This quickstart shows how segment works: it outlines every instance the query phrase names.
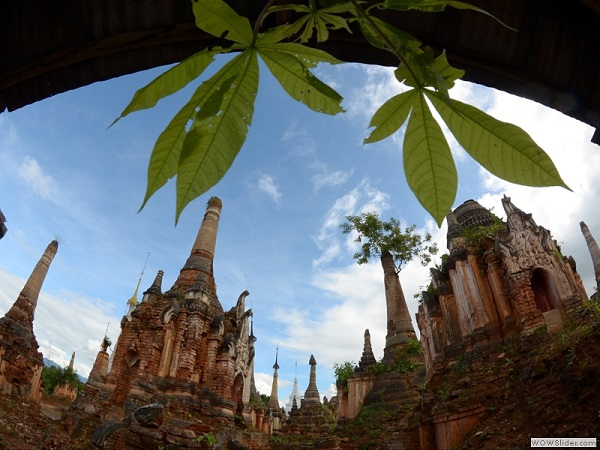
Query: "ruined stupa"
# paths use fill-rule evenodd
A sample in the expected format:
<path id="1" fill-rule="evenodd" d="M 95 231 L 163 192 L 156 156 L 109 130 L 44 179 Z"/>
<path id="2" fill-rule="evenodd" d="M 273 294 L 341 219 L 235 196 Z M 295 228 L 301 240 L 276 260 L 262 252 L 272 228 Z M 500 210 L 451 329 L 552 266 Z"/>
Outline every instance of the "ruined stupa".
<path id="1" fill-rule="evenodd" d="M 38 350 L 39 346 L 33 332 L 33 323 L 35 311 L 42 285 L 58 249 L 58 243 L 55 239 L 48 246 L 30 276 L 14 304 L 0 321 L 0 393 L 21 397 L 23 400 L 40 403 L 42 393 L 42 382 L 43 356 Z"/>

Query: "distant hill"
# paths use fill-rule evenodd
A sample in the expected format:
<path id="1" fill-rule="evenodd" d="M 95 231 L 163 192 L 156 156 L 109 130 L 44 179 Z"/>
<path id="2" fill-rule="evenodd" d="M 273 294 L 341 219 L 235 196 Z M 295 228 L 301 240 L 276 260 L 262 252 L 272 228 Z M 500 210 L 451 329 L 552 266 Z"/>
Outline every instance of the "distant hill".
<path id="1" fill-rule="evenodd" d="M 45 357 L 43 357 L 43 363 L 45 367 L 59 367 L 61 366 L 57 363 Z"/>
<path id="2" fill-rule="evenodd" d="M 61 368 L 61 365 L 45 357 L 43 357 L 43 363 L 45 367 L 54 367 Z M 77 375 L 81 382 L 85 383 L 87 382 L 87 378 L 83 377 L 77 373 Z"/>

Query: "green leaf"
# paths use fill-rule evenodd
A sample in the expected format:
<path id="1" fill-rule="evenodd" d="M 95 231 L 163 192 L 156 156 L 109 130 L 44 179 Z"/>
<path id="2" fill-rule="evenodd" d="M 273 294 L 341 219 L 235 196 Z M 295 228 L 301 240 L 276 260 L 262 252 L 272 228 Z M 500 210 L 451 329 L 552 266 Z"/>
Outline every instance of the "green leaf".
<path id="1" fill-rule="evenodd" d="M 398 80 L 408 86 L 421 88 L 427 86 L 431 86 L 445 93 L 448 89 L 444 81 L 444 77 L 439 73 L 437 66 L 445 70 L 447 78 L 458 72 L 448 64 L 445 55 L 441 55 L 441 60 L 437 63 L 433 50 L 428 46 L 423 47 L 421 41 L 410 34 L 376 17 L 370 17 L 370 20 L 358 19 L 361 30 L 369 42 L 374 46 L 392 51 L 401 59 L 402 63 L 396 70 L 395 74 Z"/>
<path id="2" fill-rule="evenodd" d="M 410 54 L 417 55 L 423 52 L 420 47 L 422 45 L 421 41 L 409 33 L 402 30 L 374 16 L 370 16 L 370 21 L 365 20 L 361 16 L 358 21 L 365 38 L 375 47 L 390 50 L 403 56 Z"/>
<path id="3" fill-rule="evenodd" d="M 213 85 L 212 95 L 207 98 L 210 113 L 199 113 L 184 141 L 179 162 L 177 178 L 177 197 L 176 220 L 189 202 L 205 192 L 217 183 L 229 169 L 246 139 L 248 129 L 251 124 L 254 110 L 254 102 L 257 94 L 259 73 L 256 51 L 252 48 L 237 56 L 217 74 L 219 78 Z"/>
<path id="4" fill-rule="evenodd" d="M 389 136 L 395 132 L 403 125 L 407 118 L 413 105 L 413 102 L 417 101 L 418 91 L 412 88 L 411 90 L 397 95 L 385 102 L 376 112 L 369 123 L 369 127 L 377 127 L 372 132 L 369 137 L 364 140 L 364 143 L 372 143 L 383 139 Z"/>
<path id="5" fill-rule="evenodd" d="M 175 116 L 169 123 L 165 129 L 159 136 L 154 146 L 150 159 L 147 174 L 147 187 L 145 196 L 139 211 L 142 210 L 152 195 L 165 184 L 168 180 L 176 175 L 178 163 L 184 139 L 187 134 L 186 125 L 196 114 L 196 107 L 198 103 L 197 90 L 190 100 Z"/>
<path id="6" fill-rule="evenodd" d="M 344 111 L 340 105 L 342 98 L 338 93 L 315 77 L 299 59 L 285 52 L 264 48 L 258 48 L 261 58 L 284 89 L 291 97 L 300 102 L 305 104 L 311 109 L 315 111 L 333 115 Z"/>
<path id="7" fill-rule="evenodd" d="M 187 135 L 186 125 L 199 114 L 208 114 L 215 109 L 215 101 L 219 94 L 222 98 L 224 93 L 219 89 L 223 84 L 225 80 L 230 79 L 230 66 L 235 63 L 235 57 L 209 79 L 203 82 L 196 90 L 190 99 L 169 123 L 165 129 L 159 136 L 154 146 L 150 159 L 148 169 L 148 183 L 145 196 L 140 211 L 144 207 L 151 196 L 171 178 L 176 175 L 184 140 Z"/>
<path id="8" fill-rule="evenodd" d="M 439 125 L 433 117 L 422 92 L 414 103 L 405 134 L 403 153 L 404 167 L 406 178 L 411 189 L 421 204 L 434 218 L 439 226 L 452 206 L 456 195 L 458 180 L 455 164 L 448 144 Z"/>
<path id="9" fill-rule="evenodd" d="M 258 40 L 264 45 L 272 44 L 277 43 L 294 35 L 300 32 L 300 30 L 304 27 L 309 16 L 305 15 L 300 19 L 292 24 L 279 26 L 273 29 L 269 30 L 264 33 L 259 34 Z"/>
<path id="10" fill-rule="evenodd" d="M 327 40 L 329 35 L 329 29 L 338 29 L 342 28 L 351 33 L 347 18 L 340 15 L 340 14 L 354 10 L 354 6 L 349 2 L 335 4 L 326 8 L 318 8 L 315 0 L 309 0 L 309 6 L 296 4 L 278 5 L 269 8 L 269 12 L 276 12 L 289 10 L 301 13 L 305 13 L 298 21 L 291 25 L 297 28 L 300 21 L 305 27 L 299 37 L 300 42 L 304 43 L 311 39 L 315 31 L 317 35 L 317 42 L 323 42 Z M 286 32 L 290 30 L 283 30 Z"/>
<path id="11" fill-rule="evenodd" d="M 215 54 L 220 53 L 222 49 L 216 49 L 208 50 L 206 49 L 188 58 L 157 77 L 147 85 L 136 92 L 130 102 L 120 115 L 111 126 L 120 119 L 132 112 L 153 107 L 159 100 L 172 94 L 178 91 L 202 74 L 202 73 L 214 59 Z"/>
<path id="12" fill-rule="evenodd" d="M 539 147 L 527 133 L 518 126 L 500 121 L 472 106 L 453 100 L 450 107 L 438 94 L 427 91 L 428 97 L 462 147 L 480 164 L 493 174 L 507 181 L 518 184 L 530 186 L 561 186 L 570 190 L 562 179 L 550 157 Z"/>
<path id="13" fill-rule="evenodd" d="M 196 25 L 201 29 L 217 37 L 224 37 L 232 41 L 248 46 L 252 43 L 253 37 L 253 33 L 249 21 L 246 17 L 239 16 L 229 5 L 222 0 L 195 0 L 192 2 Z"/>
<path id="14" fill-rule="evenodd" d="M 257 43 L 257 48 L 275 50 L 291 55 L 301 60 L 304 65 L 309 68 L 315 68 L 319 63 L 339 64 L 343 62 L 339 60 L 325 51 L 295 43 L 277 43 L 277 45 L 263 45 L 263 41 L 259 40 Z"/>
<path id="15" fill-rule="evenodd" d="M 456 80 L 461 79 L 465 72 L 464 70 L 454 68 L 449 64 L 447 59 L 445 50 L 443 50 L 441 54 L 435 59 L 434 69 L 439 80 L 438 84 L 444 86 L 446 92 L 454 86 Z"/>
<path id="16" fill-rule="evenodd" d="M 404 62 L 395 70 L 395 75 L 398 80 L 409 86 L 417 87 L 421 88 L 426 86 L 430 86 L 438 88 L 438 78 L 435 71 L 435 57 L 433 51 L 430 47 L 424 47 L 420 53 L 416 52 L 407 52 L 403 54 Z"/>

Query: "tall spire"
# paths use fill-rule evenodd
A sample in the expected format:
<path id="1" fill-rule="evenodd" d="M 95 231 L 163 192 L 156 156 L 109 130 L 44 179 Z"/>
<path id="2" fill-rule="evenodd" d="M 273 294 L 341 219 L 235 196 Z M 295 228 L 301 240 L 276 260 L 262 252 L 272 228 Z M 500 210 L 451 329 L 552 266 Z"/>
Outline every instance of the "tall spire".
<path id="1" fill-rule="evenodd" d="M 148 259 L 150 255 L 149 251 L 146 259 L 137 284 L 135 291 L 133 295 L 127 302 L 127 303 L 130 307 L 130 312 L 128 313 L 129 315 L 133 307 L 138 306 L 138 302 L 137 298 L 139 289 L 147 263 Z"/>
<path id="2" fill-rule="evenodd" d="M 139 303 L 137 299 L 139 289 L 143 276 L 149 256 L 151 255 L 149 251 L 139 278 L 133 295 L 127 302 L 128 308 L 129 306 L 126 316 L 129 319 L 131 319 L 131 314 L 135 308 Z"/>
<path id="3" fill-rule="evenodd" d="M 407 342 L 408 339 L 416 337 L 409 310 L 405 298 L 393 258 L 389 250 L 381 253 L 381 262 L 384 273 L 384 278 L 387 318 L 387 331 L 384 352 L 383 362 L 392 361 L 396 353 L 396 347 L 400 344 Z"/>
<path id="4" fill-rule="evenodd" d="M 58 246 L 58 242 L 54 239 L 47 247 L 44 253 L 38 262 L 20 294 L 25 297 L 26 297 L 35 309 L 41 289 L 43 283 L 48 271 L 49 267 L 57 252 Z"/>
<path id="5" fill-rule="evenodd" d="M 583 234 L 591 256 L 593 264 L 596 282 L 596 289 L 599 290 L 600 288 L 600 248 L 595 240 L 586 224 L 582 221 L 580 224 L 581 230 Z"/>
<path id="6" fill-rule="evenodd" d="M 278 371 L 279 367 L 278 362 L 278 347 L 277 345 L 276 353 L 276 357 L 275 362 L 273 366 L 274 372 L 270 400 L 269 398 L 268 406 L 275 410 L 279 410 L 280 409 L 278 397 Z"/>
<path id="7" fill-rule="evenodd" d="M 221 200 L 216 197 L 213 197 L 208 200 L 206 211 L 198 233 L 190 254 L 184 266 L 181 270 L 178 278 L 173 287 L 175 289 L 188 287 L 194 283 L 200 282 L 204 287 L 212 293 L 216 295 L 216 290 L 213 275 L 213 263 L 218 227 L 222 206 Z"/>
<path id="8" fill-rule="evenodd" d="M 6 394 L 22 396 L 26 400 L 40 403 L 42 393 L 41 386 L 42 381 L 43 357 L 38 350 L 39 346 L 33 332 L 33 322 L 35 310 L 43 282 L 47 274 L 50 265 L 58 249 L 58 242 L 54 240 L 49 244 L 18 297 L 13 305 L 4 317 L 0 318 L 0 355 L 2 370 L 0 377 L 0 391 Z"/>
<path id="9" fill-rule="evenodd" d="M 364 343 L 363 352 L 359 363 L 359 367 L 361 371 L 366 369 L 370 366 L 374 365 L 376 362 L 373 351 L 372 350 L 370 334 L 369 329 L 366 329 L 364 335 Z"/>
<path id="10" fill-rule="evenodd" d="M 320 397 L 316 383 L 316 368 L 317 362 L 312 353 L 309 360 L 310 370 L 309 384 L 305 392 L 304 399 L 304 404 L 320 404 Z"/>
<path id="11" fill-rule="evenodd" d="M 75 351 L 73 351 L 68 368 L 68 370 L 72 372 L 74 368 Z"/>

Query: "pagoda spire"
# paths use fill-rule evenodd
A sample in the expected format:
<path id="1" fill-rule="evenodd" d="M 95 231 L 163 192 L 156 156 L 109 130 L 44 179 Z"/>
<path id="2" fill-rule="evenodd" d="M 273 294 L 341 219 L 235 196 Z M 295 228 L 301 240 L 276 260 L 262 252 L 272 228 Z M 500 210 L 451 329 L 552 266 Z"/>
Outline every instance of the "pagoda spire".
<path id="1" fill-rule="evenodd" d="M 133 296 L 126 302 L 129 307 L 126 317 L 130 319 L 131 318 L 131 314 L 135 308 L 139 303 L 137 299 L 140 285 L 145 271 L 148 259 L 150 255 L 149 251 L 139 278 Z"/>
<path id="2" fill-rule="evenodd" d="M 375 364 L 376 360 L 372 349 L 371 340 L 369 329 L 366 329 L 364 333 L 364 343 L 363 352 L 361 358 L 359 362 L 359 369 L 362 371 Z"/>
<path id="3" fill-rule="evenodd" d="M 49 267 L 57 252 L 58 248 L 58 242 L 54 239 L 47 247 L 44 253 L 35 267 L 21 292 L 22 296 L 26 297 L 35 309 L 41 289 L 43 283 L 47 274 Z"/>
<path id="4" fill-rule="evenodd" d="M 58 249 L 58 243 L 55 239 L 47 247 L 14 304 L 4 317 L 0 318 L 0 364 L 2 368 L 0 376 L 0 392 L 5 394 L 21 396 L 27 401 L 40 402 L 42 393 L 41 386 L 42 382 L 43 356 L 38 350 L 39 346 L 33 332 L 33 322 L 35 310 L 43 282 L 47 274 L 50 265 Z"/>
<path id="5" fill-rule="evenodd" d="M 68 368 L 68 370 L 72 372 L 74 369 L 74 363 L 75 355 L 75 351 L 73 351 Z"/>
<path id="6" fill-rule="evenodd" d="M 305 392 L 304 399 L 304 403 L 309 404 L 320 404 L 320 397 L 316 383 L 316 368 L 317 362 L 312 353 L 309 360 L 310 370 L 309 384 Z"/>
<path id="7" fill-rule="evenodd" d="M 270 400 L 269 398 L 268 406 L 274 410 L 278 410 L 280 409 L 278 397 L 278 371 L 279 367 L 278 362 L 278 345 L 277 345 L 275 362 L 273 366 L 274 372 Z"/>
<path id="8" fill-rule="evenodd" d="M 381 262 L 384 273 L 384 279 L 387 317 L 387 331 L 383 359 L 384 363 L 391 362 L 395 356 L 397 346 L 416 336 L 409 311 L 392 254 L 388 250 L 381 253 Z"/>
<path id="9" fill-rule="evenodd" d="M 211 197 L 208 202 L 205 214 L 190 254 L 175 283 L 172 289 L 184 289 L 189 287 L 193 284 L 202 284 L 205 289 L 216 295 L 216 288 L 213 275 L 213 264 L 218 227 L 222 206 L 221 200 L 216 197 Z"/>
<path id="10" fill-rule="evenodd" d="M 47 247 L 45 251 L 33 270 L 21 292 L 18 299 L 7 313 L 6 316 L 18 321 L 32 329 L 35 311 L 42 285 L 47 274 L 49 267 L 57 252 L 58 246 L 58 242 L 54 239 Z"/>
<path id="11" fill-rule="evenodd" d="M 586 224 L 582 221 L 580 224 L 581 230 L 586 241 L 592 260 L 596 282 L 596 290 L 600 289 L 600 248 L 595 240 Z"/>
<path id="12" fill-rule="evenodd" d="M 162 294 L 162 281 L 164 273 L 163 270 L 158 270 L 157 274 L 151 286 L 143 293 L 142 302 L 145 302 Z"/>

